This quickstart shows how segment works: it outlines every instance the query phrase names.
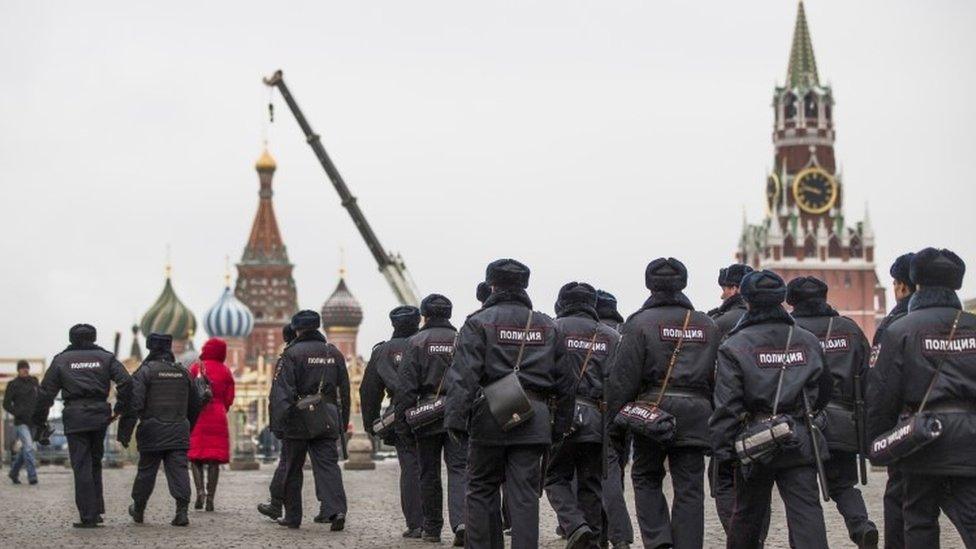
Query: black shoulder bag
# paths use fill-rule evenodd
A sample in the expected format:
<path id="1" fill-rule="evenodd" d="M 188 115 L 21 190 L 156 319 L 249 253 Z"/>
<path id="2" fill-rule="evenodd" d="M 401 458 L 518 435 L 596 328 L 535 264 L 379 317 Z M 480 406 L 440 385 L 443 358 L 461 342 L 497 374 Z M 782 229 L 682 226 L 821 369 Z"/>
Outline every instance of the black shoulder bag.
<path id="1" fill-rule="evenodd" d="M 604 410 L 605 406 L 602 401 L 594 401 L 593 399 L 581 397 L 578 394 L 579 387 L 582 383 L 595 347 L 596 340 L 599 333 L 599 326 L 597 326 L 593 335 L 590 341 L 590 346 L 584 358 L 578 377 L 574 386 L 573 395 L 575 399 L 573 419 L 569 431 L 565 436 L 570 436 L 582 430 L 588 425 L 597 424 L 602 425 L 600 418 Z"/>
<path id="2" fill-rule="evenodd" d="M 528 317 L 523 334 L 523 340 L 512 372 L 497 380 L 483 387 L 482 391 L 486 400 L 491 413 L 503 431 L 508 431 L 527 421 L 533 417 L 534 411 L 528 396 L 523 388 L 518 375 L 530 329 L 533 315 L 533 311 L 529 310 Z"/>
<path id="3" fill-rule="evenodd" d="M 937 365 L 934 373 L 921 402 L 915 413 L 903 415 L 893 429 L 881 435 L 873 440 L 868 452 L 870 461 L 875 465 L 884 466 L 890 465 L 915 453 L 941 436 L 943 427 L 941 421 L 931 412 L 924 412 L 925 407 L 946 359 L 945 354 Z M 955 318 L 948 339 L 949 347 L 954 339 L 962 312 L 960 309 Z"/>
<path id="4" fill-rule="evenodd" d="M 326 406 L 326 402 L 322 391 L 324 387 L 325 375 L 327 366 L 323 364 L 323 370 L 317 390 L 314 394 L 299 399 L 296 404 L 299 415 L 310 439 L 316 439 L 330 433 L 338 433 L 338 427 L 333 425 Z"/>
<path id="5" fill-rule="evenodd" d="M 626 428 L 638 435 L 648 438 L 663 445 L 670 443 L 674 436 L 676 429 L 676 418 L 668 412 L 660 408 L 685 338 L 692 310 L 687 310 L 680 335 L 671 356 L 666 374 L 654 403 L 640 400 L 628 403 L 617 414 L 614 419 L 615 424 Z"/>
<path id="6" fill-rule="evenodd" d="M 201 406 L 204 406 L 212 400 L 213 396 L 212 386 L 209 379 L 206 376 L 206 369 L 203 361 L 199 361 L 199 373 L 193 380 L 193 387 L 197 397 L 201 404 Z"/>
<path id="7" fill-rule="evenodd" d="M 756 419 L 745 426 L 734 441 L 734 448 L 739 464 L 748 465 L 755 462 L 769 463 L 781 449 L 796 447 L 799 443 L 796 433 L 793 417 L 788 414 L 779 414 L 778 412 L 784 375 L 787 367 L 787 358 L 792 341 L 795 326 L 790 326 L 786 345 L 783 355 L 783 362 L 780 369 L 772 413 L 770 416 Z M 830 375 L 827 371 L 820 375 Z"/>
<path id="8" fill-rule="evenodd" d="M 432 424 L 443 419 L 445 414 L 446 398 L 441 393 L 446 375 L 453 361 L 454 354 L 458 340 L 458 335 L 456 332 L 448 365 L 443 374 L 436 390 L 434 394 L 419 399 L 417 405 L 405 411 L 405 420 L 411 429 L 415 430 Z"/>

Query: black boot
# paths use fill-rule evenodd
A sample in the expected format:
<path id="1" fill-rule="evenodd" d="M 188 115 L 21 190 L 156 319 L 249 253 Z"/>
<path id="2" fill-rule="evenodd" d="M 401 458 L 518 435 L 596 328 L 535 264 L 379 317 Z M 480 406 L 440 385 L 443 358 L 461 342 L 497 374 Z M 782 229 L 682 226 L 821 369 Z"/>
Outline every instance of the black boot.
<path id="1" fill-rule="evenodd" d="M 465 545 L 466 530 L 464 524 L 460 524 L 454 531 L 455 537 L 453 543 L 453 547 L 464 547 Z"/>
<path id="2" fill-rule="evenodd" d="M 331 525 L 330 528 L 331 531 L 341 531 L 344 529 L 345 521 L 345 515 L 342 513 L 338 513 L 330 518 Z"/>
<path id="3" fill-rule="evenodd" d="M 567 540 L 566 549 L 584 549 L 590 546 L 595 537 L 593 532 L 585 523 L 575 529 L 569 536 Z"/>
<path id="4" fill-rule="evenodd" d="M 171 521 L 171 525 L 176 526 L 189 526 L 188 511 L 189 501 L 177 501 L 176 509 L 176 513 L 173 520 Z"/>
<path id="5" fill-rule="evenodd" d="M 210 512 L 214 512 L 214 497 L 219 478 L 219 463 L 210 463 L 207 467 L 207 491 L 206 496 L 205 511 Z"/>
<path id="6" fill-rule="evenodd" d="M 257 509 L 260 513 L 274 520 L 279 519 L 282 515 L 282 502 L 274 500 L 269 501 L 271 502 L 258 504 Z"/>
<path id="7" fill-rule="evenodd" d="M 134 522 L 138 524 L 142 524 L 144 520 L 145 503 L 133 502 L 128 508 L 128 513 L 132 518 Z"/>
<path id="8" fill-rule="evenodd" d="M 191 470 L 196 493 L 196 499 L 193 508 L 198 510 L 203 508 L 206 494 L 204 490 L 204 482 L 202 466 L 199 462 L 193 461 L 195 462 L 191 462 Z"/>

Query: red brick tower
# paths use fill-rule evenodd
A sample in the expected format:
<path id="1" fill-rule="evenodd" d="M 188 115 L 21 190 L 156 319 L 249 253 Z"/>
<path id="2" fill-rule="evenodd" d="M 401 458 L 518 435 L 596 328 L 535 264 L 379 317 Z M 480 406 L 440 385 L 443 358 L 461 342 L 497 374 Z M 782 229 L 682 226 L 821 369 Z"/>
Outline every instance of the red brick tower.
<path id="1" fill-rule="evenodd" d="M 272 179 L 277 164 L 265 149 L 255 165 L 260 180 L 259 203 L 248 241 L 241 259 L 237 265 L 238 275 L 235 290 L 236 297 L 250 309 L 254 316 L 254 328 L 247 339 L 246 348 L 246 362 L 252 368 L 260 355 L 272 364 L 283 344 L 281 329 L 298 310 L 296 286 L 292 274 L 293 266 L 290 262 L 278 226 L 274 212 L 272 198 Z"/>
<path id="2" fill-rule="evenodd" d="M 842 314 L 855 320 L 870 338 L 885 310 L 885 295 L 875 271 L 874 254 L 875 238 L 866 209 L 863 221 L 851 223 L 844 216 L 843 179 L 836 166 L 834 147 L 833 89 L 820 83 L 810 35 L 802 1 L 798 8 L 785 85 L 775 89 L 773 98 L 774 126 L 772 137 L 774 148 L 773 169 L 766 182 L 767 217 L 758 225 L 744 224 L 736 256 L 739 261 L 778 272 L 787 280 L 810 275 L 820 278 L 830 286 L 829 300 Z"/>

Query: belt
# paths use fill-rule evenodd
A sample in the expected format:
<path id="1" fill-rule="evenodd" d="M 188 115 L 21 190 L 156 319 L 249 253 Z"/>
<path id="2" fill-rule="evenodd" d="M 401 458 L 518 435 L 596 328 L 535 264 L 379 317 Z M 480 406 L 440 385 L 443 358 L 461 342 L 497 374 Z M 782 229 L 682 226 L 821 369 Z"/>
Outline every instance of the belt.
<path id="1" fill-rule="evenodd" d="M 545 403 L 548 401 L 548 397 L 543 395 L 542 394 L 532 390 L 524 390 L 525 394 L 529 399 Z"/>
<path id="2" fill-rule="evenodd" d="M 322 402 L 329 404 L 337 405 L 337 399 L 333 396 L 329 396 L 323 393 L 322 396 Z M 312 396 L 317 393 L 314 393 L 310 395 L 296 394 L 296 401 L 301 400 L 310 396 Z"/>
<path id="3" fill-rule="evenodd" d="M 107 399 L 103 398 L 77 398 L 65 401 L 65 406 L 89 404 L 96 404 L 107 403 Z"/>
<path id="4" fill-rule="evenodd" d="M 952 402 L 936 404 L 926 406 L 924 411 L 940 413 L 976 413 L 976 403 L 956 401 L 957 402 Z"/>
<path id="5" fill-rule="evenodd" d="M 601 400 L 595 399 L 585 396 L 581 395 L 577 395 L 575 398 L 576 402 L 580 403 L 603 410 L 606 404 Z"/>
<path id="6" fill-rule="evenodd" d="M 664 397 L 679 398 L 697 398 L 708 399 L 708 397 L 698 392 L 691 390 L 667 388 L 663 395 Z M 646 400 L 650 402 L 654 402 L 660 392 L 661 387 L 656 387 L 645 390 L 639 398 L 639 400 Z"/>
<path id="7" fill-rule="evenodd" d="M 852 412 L 854 408 L 853 404 L 848 403 L 843 401 L 830 401 L 826 406 L 826 408 L 832 408 L 842 410 L 846 412 Z"/>

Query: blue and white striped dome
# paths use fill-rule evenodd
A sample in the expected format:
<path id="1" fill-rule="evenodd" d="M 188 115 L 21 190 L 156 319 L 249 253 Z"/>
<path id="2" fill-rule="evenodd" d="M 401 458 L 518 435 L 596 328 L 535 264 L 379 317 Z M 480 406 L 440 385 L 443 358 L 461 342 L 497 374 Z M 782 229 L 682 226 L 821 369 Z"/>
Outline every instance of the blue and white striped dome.
<path id="1" fill-rule="evenodd" d="M 226 287 L 218 300 L 206 313 L 204 319 L 204 326 L 209 336 L 227 338 L 244 338 L 250 335 L 254 325 L 254 316 L 248 307 L 236 298 L 230 287 Z"/>

